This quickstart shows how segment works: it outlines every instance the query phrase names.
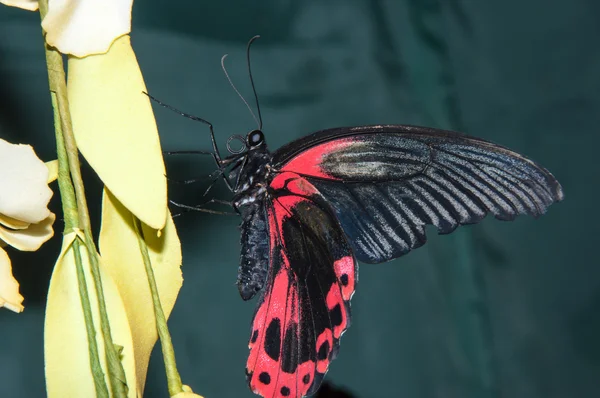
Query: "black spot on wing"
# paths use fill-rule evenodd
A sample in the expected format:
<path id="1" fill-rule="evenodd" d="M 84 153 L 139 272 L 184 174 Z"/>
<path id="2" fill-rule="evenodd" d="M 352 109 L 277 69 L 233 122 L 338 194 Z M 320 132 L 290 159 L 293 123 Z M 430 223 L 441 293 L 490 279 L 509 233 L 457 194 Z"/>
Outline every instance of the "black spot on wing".
<path id="1" fill-rule="evenodd" d="M 259 381 L 262 383 L 266 385 L 269 385 L 271 381 L 271 379 L 270 375 L 266 372 L 262 372 L 259 376 Z"/>
<path id="2" fill-rule="evenodd" d="M 270 323 L 266 331 L 264 345 L 265 353 L 275 361 L 279 361 L 281 344 L 281 323 L 279 318 L 274 318 Z"/>
<path id="3" fill-rule="evenodd" d="M 347 286 L 349 281 L 348 276 L 347 274 L 342 274 L 340 278 L 340 280 L 343 286 Z"/>

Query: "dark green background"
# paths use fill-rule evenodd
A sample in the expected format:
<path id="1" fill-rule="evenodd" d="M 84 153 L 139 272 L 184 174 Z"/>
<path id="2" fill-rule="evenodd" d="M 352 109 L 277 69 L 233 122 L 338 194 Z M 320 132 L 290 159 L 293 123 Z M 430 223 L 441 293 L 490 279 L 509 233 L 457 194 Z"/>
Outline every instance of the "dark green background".
<path id="1" fill-rule="evenodd" d="M 597 397 L 600 393 L 600 262 L 597 257 L 599 215 L 594 207 L 600 192 L 598 163 L 600 88 L 600 3 L 596 1 L 500 0 L 381 0 L 247 1 L 243 0 L 156 2 L 135 2 L 132 40 L 150 92 L 167 103 L 212 121 L 221 145 L 230 134 L 242 134 L 255 127 L 252 118 L 228 84 L 218 64 L 222 54 L 229 53 L 228 70 L 241 91 L 251 99 L 244 54 L 246 42 L 256 33 L 263 36 L 252 49 L 253 69 L 263 111 L 265 134 L 272 149 L 317 129 L 348 125 L 402 123 L 456 129 L 506 145 L 532 158 L 551 170 L 564 186 L 566 199 L 538 220 L 523 218 L 511 223 L 487 220 L 480 225 L 462 228 L 450 236 L 437 236 L 432 229 L 428 245 L 390 264 L 361 266 L 359 287 L 353 302 L 353 325 L 343 337 L 340 353 L 326 379 L 360 397 L 552 398 Z M 241 301 L 234 284 L 238 265 L 239 237 L 235 218 L 188 214 L 177 219 L 183 247 L 185 282 L 170 322 L 182 379 L 205 397 L 251 397 L 243 375 L 254 303 Z M 0 12 L 0 138 L 32 144 L 45 161 L 55 157 L 51 110 L 37 14 L 1 7 Z M 49 275 L 60 246 L 57 238 L 36 254 L 10 252 L 26 301 L 23 315 L 0 310 L 0 396 L 43 397 L 43 314 Z M 157 107 L 156 115 L 165 149 L 210 149 L 207 128 Z M 168 174 L 175 179 L 206 175 L 213 169 L 208 159 L 167 158 Z M 159 350 L 151 361 L 146 397 L 168 396 Z M 204 186 L 173 187 L 172 197 L 189 204 L 200 203 Z M 89 170 L 86 174 L 95 223 L 98 228 L 100 184 Z M 221 188 L 214 195 L 227 199 L 227 192 Z"/>

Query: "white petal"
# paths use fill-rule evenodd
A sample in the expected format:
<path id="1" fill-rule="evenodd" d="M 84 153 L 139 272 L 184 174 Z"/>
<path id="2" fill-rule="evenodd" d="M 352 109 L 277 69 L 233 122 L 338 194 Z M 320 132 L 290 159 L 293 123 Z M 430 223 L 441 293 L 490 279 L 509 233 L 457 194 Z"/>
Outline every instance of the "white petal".
<path id="1" fill-rule="evenodd" d="M 30 223 L 19 220 L 12 218 L 0 213 L 0 224 L 10 229 L 25 229 L 31 225 Z"/>
<path id="2" fill-rule="evenodd" d="M 44 221 L 37 224 L 32 224 L 29 228 L 22 230 L 14 230 L 8 229 L 0 225 L 0 239 L 16 249 L 23 251 L 36 251 L 45 242 L 53 236 L 54 232 L 52 228 L 53 223 L 56 217 L 52 212 Z"/>
<path id="3" fill-rule="evenodd" d="M 2 249 L 0 249 L 0 307 L 4 306 L 8 309 L 17 313 L 22 312 L 24 308 L 22 304 L 24 298 L 19 292 L 19 284 L 14 278 L 12 274 L 11 262 L 6 252 Z"/>
<path id="4" fill-rule="evenodd" d="M 131 11 L 133 0 L 104 0 L 100 1 L 80 0 L 51 0 L 49 4 L 48 12 L 42 23 L 42 27 L 47 34 L 46 39 L 51 46 L 56 47 L 62 54 L 69 54 L 79 57 L 84 57 L 88 55 L 105 53 L 115 39 L 130 32 L 131 26 Z"/>
<path id="5" fill-rule="evenodd" d="M 47 206 L 53 192 L 47 185 L 48 175 L 48 168 L 34 153 L 32 146 L 12 144 L 0 139 L 0 193 L 0 213 L 12 218 L 29 223 L 38 223 L 48 217 L 50 213 Z"/>
<path id="6" fill-rule="evenodd" d="M 38 5 L 38 1 L 30 0 L 0 0 L 0 3 L 4 4 L 8 6 L 12 6 L 20 8 L 31 11 L 35 11 L 38 10 L 39 6 Z"/>

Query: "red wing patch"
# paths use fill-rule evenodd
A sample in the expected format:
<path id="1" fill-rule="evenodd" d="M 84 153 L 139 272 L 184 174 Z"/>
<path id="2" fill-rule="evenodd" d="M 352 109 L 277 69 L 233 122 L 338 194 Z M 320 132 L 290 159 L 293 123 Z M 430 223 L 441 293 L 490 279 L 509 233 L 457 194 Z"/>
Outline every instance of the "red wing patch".
<path id="1" fill-rule="evenodd" d="M 342 257 L 342 258 L 334 262 L 334 269 L 337 276 L 342 286 L 342 296 L 345 301 L 350 301 L 355 290 L 355 282 L 356 266 L 354 258 L 352 255 Z"/>
<path id="2" fill-rule="evenodd" d="M 351 138 L 346 138 L 327 142 L 317 145 L 292 158 L 281 170 L 283 172 L 288 172 L 297 173 L 302 175 L 330 179 L 339 179 L 332 176 L 321 167 L 322 159 L 327 155 L 343 149 L 353 144 Z"/>
<path id="3" fill-rule="evenodd" d="M 267 209 L 270 240 L 270 268 L 264 293 L 259 302 L 252 324 L 252 331 L 249 345 L 250 351 L 246 369 L 250 386 L 255 393 L 267 398 L 282 397 L 301 397 L 312 394 L 317 390 L 330 363 L 336 356 L 339 345 L 339 339 L 350 323 L 350 299 L 355 288 L 357 267 L 345 237 L 332 211 L 324 206 L 319 193 L 311 183 L 293 173 L 281 173 L 272 181 L 269 205 Z"/>

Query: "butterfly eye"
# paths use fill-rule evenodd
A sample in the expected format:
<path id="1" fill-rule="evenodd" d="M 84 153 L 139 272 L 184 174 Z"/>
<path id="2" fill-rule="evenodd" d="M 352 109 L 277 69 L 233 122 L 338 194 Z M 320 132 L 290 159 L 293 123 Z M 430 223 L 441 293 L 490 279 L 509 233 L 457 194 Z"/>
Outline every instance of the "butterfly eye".
<path id="1" fill-rule="evenodd" d="M 247 134 L 247 143 L 249 147 L 255 147 L 263 143 L 264 141 L 264 136 L 261 130 L 254 130 Z"/>

